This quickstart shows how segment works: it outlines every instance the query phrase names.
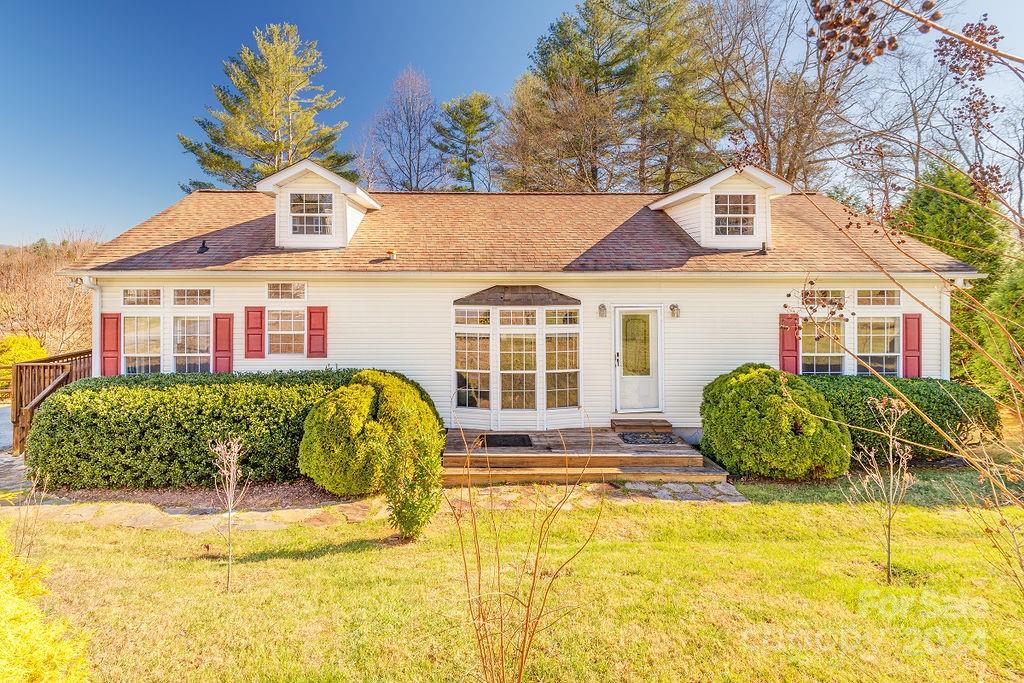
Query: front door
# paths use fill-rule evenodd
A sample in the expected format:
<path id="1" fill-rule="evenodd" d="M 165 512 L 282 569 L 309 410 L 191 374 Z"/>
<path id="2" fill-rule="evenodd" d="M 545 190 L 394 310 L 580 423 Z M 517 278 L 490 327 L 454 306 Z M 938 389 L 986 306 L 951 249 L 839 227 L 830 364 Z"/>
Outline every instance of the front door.
<path id="1" fill-rule="evenodd" d="M 618 308 L 616 318 L 616 339 L 615 358 L 617 411 L 624 412 L 661 411 L 660 385 L 659 314 L 658 309 L 634 308 Z"/>

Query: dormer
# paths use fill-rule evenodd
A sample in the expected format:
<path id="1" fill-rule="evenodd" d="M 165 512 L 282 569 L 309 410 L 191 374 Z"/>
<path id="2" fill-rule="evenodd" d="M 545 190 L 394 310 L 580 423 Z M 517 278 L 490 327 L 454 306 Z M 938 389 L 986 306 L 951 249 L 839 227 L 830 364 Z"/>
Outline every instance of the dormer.
<path id="1" fill-rule="evenodd" d="M 746 166 L 739 170 L 729 167 L 697 183 L 679 190 L 650 204 L 649 209 L 664 211 L 702 247 L 721 249 L 748 249 L 772 246 L 771 227 L 771 199 L 792 193 L 792 185 L 759 167 Z"/>
<path id="2" fill-rule="evenodd" d="M 258 182 L 256 190 L 275 197 L 276 228 L 275 245 L 287 248 L 318 249 L 339 248 L 347 246 L 367 211 L 380 209 L 380 205 L 366 192 L 348 180 L 307 159 L 292 165 Z"/>

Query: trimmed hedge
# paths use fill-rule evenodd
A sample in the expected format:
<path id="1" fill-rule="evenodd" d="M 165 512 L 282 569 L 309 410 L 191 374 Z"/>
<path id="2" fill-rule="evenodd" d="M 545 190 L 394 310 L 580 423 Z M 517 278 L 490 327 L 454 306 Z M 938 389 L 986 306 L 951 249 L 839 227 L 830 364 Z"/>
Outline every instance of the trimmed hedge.
<path id="1" fill-rule="evenodd" d="M 311 408 L 335 390 L 350 383 L 357 371 L 352 369 L 335 370 L 193 375 L 163 374 L 86 379 L 63 388 L 47 400 L 36 414 L 28 442 L 27 462 L 34 473 L 48 478 L 49 486 L 125 488 L 208 486 L 214 482 L 214 468 L 208 445 L 211 439 L 235 435 L 242 437 L 246 454 L 242 467 L 251 481 L 286 481 L 299 477 L 298 454 L 305 418 Z M 425 392 L 411 380 L 406 380 L 424 396 Z"/>
<path id="2" fill-rule="evenodd" d="M 992 433 L 998 433 L 1000 429 L 1000 416 L 994 400 L 978 389 L 947 380 L 933 379 L 909 379 L 891 378 L 893 385 L 949 434 L 962 436 L 979 424 Z M 850 431 L 855 447 L 883 449 L 887 446 L 884 437 L 857 428 L 880 429 L 877 420 L 866 399 L 895 395 L 876 377 L 850 376 L 805 376 L 804 380 L 822 393 L 845 422 L 851 425 Z M 950 449 L 949 444 L 915 412 L 911 411 L 900 420 L 901 437 L 909 441 L 946 450 Z M 933 459 L 945 456 L 925 448 L 914 448 L 913 457 Z"/>
<path id="3" fill-rule="evenodd" d="M 390 374 L 369 370 L 355 374 L 350 385 L 334 391 L 308 414 L 299 454 L 299 469 L 324 489 L 342 495 L 356 495 L 383 492 L 387 499 L 392 522 L 404 537 L 415 537 L 437 510 L 441 500 L 441 455 L 444 445 L 443 427 L 429 399 L 425 400 L 415 386 Z"/>
<path id="4" fill-rule="evenodd" d="M 834 478 L 849 470 L 852 448 L 849 430 L 840 423 L 816 417 L 834 418 L 832 408 L 821 393 L 797 376 L 784 374 L 764 364 L 746 364 L 731 372 L 720 376 L 705 386 L 700 410 L 704 427 L 701 449 L 720 463 L 732 474 L 761 476 L 781 479 Z"/>

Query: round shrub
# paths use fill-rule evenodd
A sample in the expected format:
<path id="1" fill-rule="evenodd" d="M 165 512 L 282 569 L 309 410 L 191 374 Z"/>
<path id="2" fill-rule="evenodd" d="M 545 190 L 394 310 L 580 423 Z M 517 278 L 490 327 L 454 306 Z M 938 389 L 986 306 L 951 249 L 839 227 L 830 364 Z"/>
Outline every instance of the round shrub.
<path id="1" fill-rule="evenodd" d="M 994 400 L 979 389 L 946 380 L 889 378 L 892 384 L 945 431 L 956 438 L 967 438 L 977 428 L 998 435 L 1001 426 L 999 412 Z M 896 395 L 876 377 L 850 376 L 810 376 L 803 379 L 823 394 L 836 411 L 837 415 L 849 425 L 854 446 L 859 449 L 876 449 L 882 453 L 887 445 L 885 437 L 857 428 L 880 429 L 876 416 L 869 406 L 868 399 Z M 933 428 L 911 409 L 899 422 L 899 437 L 915 443 L 946 451 L 951 450 L 951 445 Z M 915 458 L 930 459 L 943 458 L 946 454 L 927 448 L 913 447 L 912 453 Z"/>
<path id="2" fill-rule="evenodd" d="M 761 476 L 782 479 L 832 478 L 844 474 L 849 468 L 852 447 L 849 430 L 837 421 L 831 407 L 822 394 L 798 377 L 782 373 L 763 364 L 746 364 L 714 380 L 705 387 L 701 409 L 703 425 L 702 451 L 719 461 L 731 474 Z"/>
<path id="3" fill-rule="evenodd" d="M 326 490 L 342 495 L 352 495 L 382 492 L 386 497 L 392 522 L 404 537 L 416 537 L 437 510 L 441 501 L 441 455 L 444 445 L 443 427 L 432 404 L 419 387 L 396 375 L 372 370 L 364 370 L 354 376 L 350 385 L 332 393 L 308 414 L 299 454 L 299 469 Z"/>

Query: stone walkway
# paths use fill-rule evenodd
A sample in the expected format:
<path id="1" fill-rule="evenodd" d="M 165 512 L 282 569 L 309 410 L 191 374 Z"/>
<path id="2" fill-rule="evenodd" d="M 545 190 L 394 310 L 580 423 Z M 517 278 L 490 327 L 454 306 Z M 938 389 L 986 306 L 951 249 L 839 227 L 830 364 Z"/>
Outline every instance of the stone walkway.
<path id="1" fill-rule="evenodd" d="M 41 521 L 148 529 L 174 529 L 193 535 L 225 529 L 226 513 L 214 508 L 157 507 L 149 504 L 120 502 L 98 503 L 75 503 L 49 496 L 39 506 L 0 505 L 0 518 L 14 518 L 28 514 Z M 696 484 L 628 482 L 622 488 L 608 484 L 581 484 L 572 494 L 562 510 L 568 512 L 575 508 L 592 508 L 602 504 L 624 505 L 655 501 L 670 503 L 747 503 L 746 499 L 730 484 Z M 387 519 L 387 509 L 383 498 L 378 496 L 350 502 L 313 507 L 235 512 L 235 529 L 241 531 L 263 531 L 284 529 L 291 525 L 324 526 L 342 523 L 357 523 L 369 519 Z M 475 489 L 479 507 L 498 509 L 549 507 L 564 496 L 564 489 L 556 485 L 517 485 Z M 16 492 L 29 488 L 22 459 L 0 452 L 0 492 Z M 458 510 L 467 508 L 468 501 L 465 489 L 446 489 L 446 496 Z M 443 503 L 441 514 L 451 514 L 449 506 Z"/>

